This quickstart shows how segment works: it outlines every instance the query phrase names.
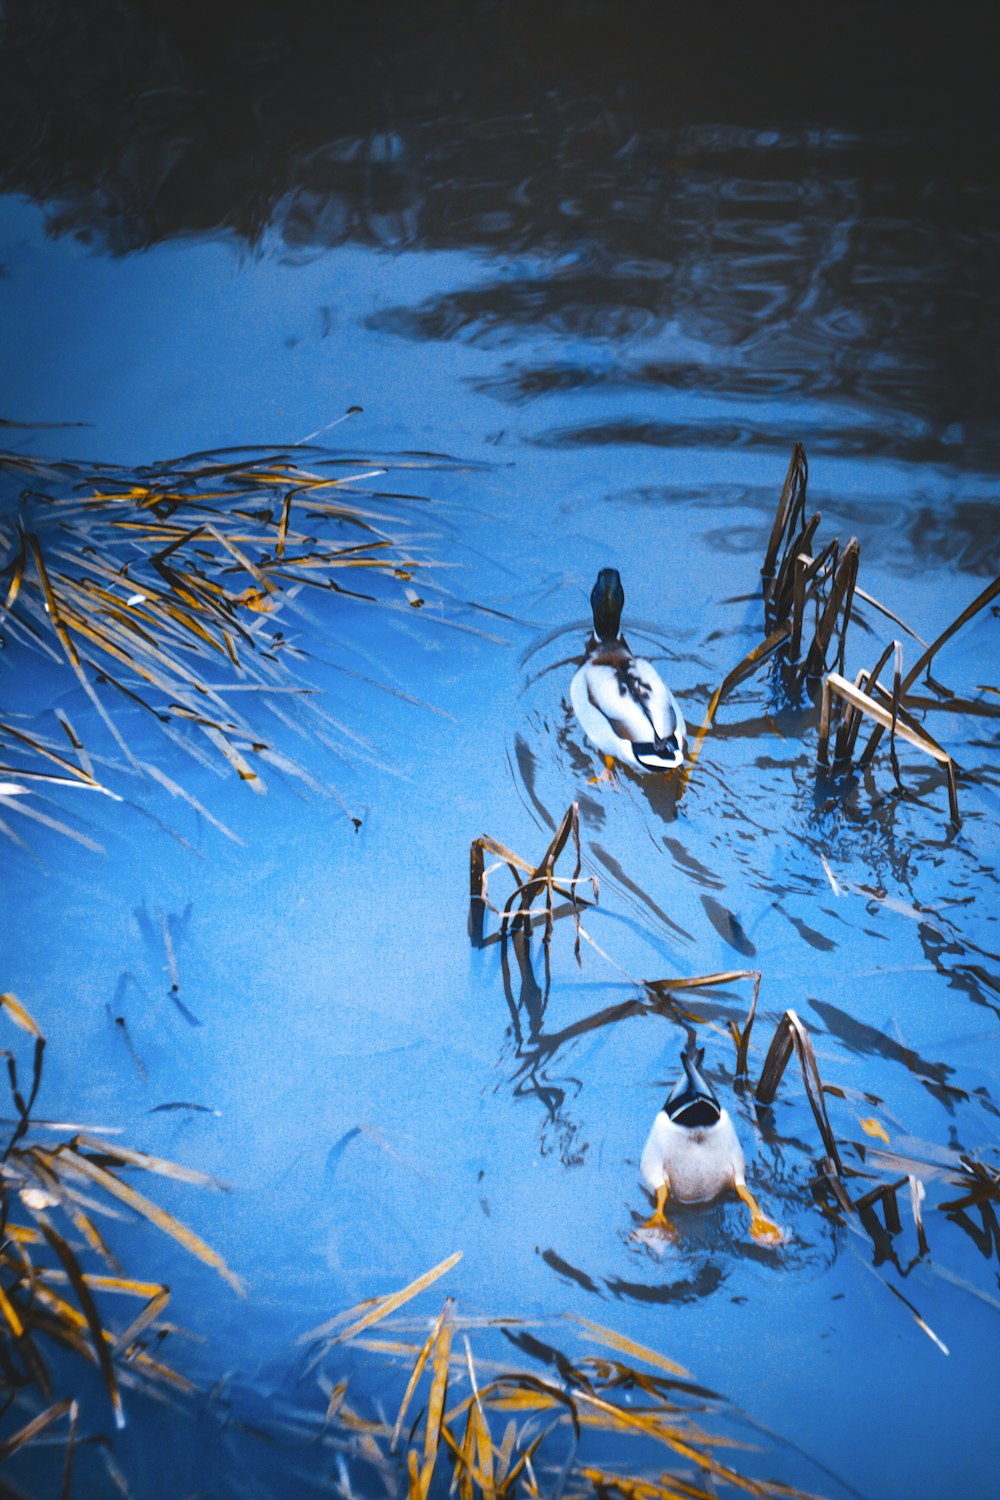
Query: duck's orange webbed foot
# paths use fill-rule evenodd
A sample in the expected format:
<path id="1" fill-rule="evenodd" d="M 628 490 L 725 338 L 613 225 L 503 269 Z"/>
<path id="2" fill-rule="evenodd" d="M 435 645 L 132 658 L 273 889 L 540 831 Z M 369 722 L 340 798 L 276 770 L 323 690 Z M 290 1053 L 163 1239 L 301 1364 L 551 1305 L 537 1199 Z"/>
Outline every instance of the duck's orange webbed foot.
<path id="1" fill-rule="evenodd" d="M 615 765 L 614 757 L 606 755 L 603 757 L 605 764 L 605 768 L 603 772 L 596 776 L 588 778 L 588 784 L 597 784 L 606 781 L 613 781 L 613 769 Z"/>
<path id="2" fill-rule="evenodd" d="M 673 1224 L 666 1217 L 663 1210 L 668 1194 L 668 1186 L 664 1184 L 657 1189 L 656 1196 L 656 1207 L 652 1216 L 643 1223 L 637 1233 L 650 1232 L 656 1233 L 667 1239 L 675 1239 L 675 1230 Z"/>
<path id="3" fill-rule="evenodd" d="M 786 1243 L 787 1237 L 785 1232 L 762 1213 L 753 1196 L 745 1184 L 735 1183 L 735 1191 L 751 1212 L 750 1234 L 756 1242 L 769 1247 L 774 1247 Z"/>

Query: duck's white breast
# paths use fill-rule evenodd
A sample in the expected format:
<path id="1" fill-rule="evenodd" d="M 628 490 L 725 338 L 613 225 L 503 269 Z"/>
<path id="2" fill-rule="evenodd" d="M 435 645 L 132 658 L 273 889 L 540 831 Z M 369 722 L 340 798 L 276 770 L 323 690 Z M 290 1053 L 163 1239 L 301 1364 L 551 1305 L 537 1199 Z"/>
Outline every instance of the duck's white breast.
<path id="1" fill-rule="evenodd" d="M 745 1161 L 739 1141 L 727 1112 L 723 1110 L 719 1120 L 709 1127 L 691 1129 L 676 1125 L 662 1110 L 656 1117 L 642 1157 L 641 1171 L 648 1184 L 654 1189 L 665 1179 L 671 1197 L 684 1202 L 701 1202 L 711 1200 L 744 1176 Z"/>

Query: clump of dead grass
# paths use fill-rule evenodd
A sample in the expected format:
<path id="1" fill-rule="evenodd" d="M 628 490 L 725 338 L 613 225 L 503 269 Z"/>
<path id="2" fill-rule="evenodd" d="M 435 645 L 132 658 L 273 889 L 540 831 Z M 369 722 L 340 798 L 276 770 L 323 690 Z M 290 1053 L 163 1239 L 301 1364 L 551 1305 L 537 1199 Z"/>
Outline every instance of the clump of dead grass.
<path id="1" fill-rule="evenodd" d="M 81 1414 L 79 1397 L 57 1392 L 66 1379 L 66 1364 L 53 1368 L 52 1351 L 67 1351 L 100 1372 L 116 1426 L 125 1425 L 124 1390 L 181 1395 L 193 1392 L 192 1382 L 162 1359 L 161 1346 L 175 1328 L 165 1317 L 171 1290 L 159 1281 L 128 1276 L 102 1233 L 101 1221 L 123 1218 L 123 1209 L 157 1227 L 242 1292 L 242 1284 L 213 1248 L 129 1181 L 138 1172 L 198 1186 L 222 1187 L 214 1179 L 66 1123 L 33 1124 L 32 1116 L 41 1083 L 46 1040 L 36 1022 L 12 994 L 0 994 L 0 1017 L 30 1038 L 30 1081 L 23 1081 L 16 1052 L 5 1048 L 10 1096 L 16 1114 L 0 1159 L 0 1360 L 5 1396 L 0 1406 L 0 1465 L 62 1423 L 66 1436 L 60 1497 L 69 1496 Z M 125 1316 L 114 1316 L 111 1305 L 126 1307 Z"/>
<path id="2" fill-rule="evenodd" d="M 58 714 L 64 741 L 52 740 L 33 719 L 18 723 L 0 714 L 0 803 L 24 813 L 27 797 L 52 790 L 113 794 L 119 770 L 155 780 L 212 818 L 185 787 L 134 751 L 126 738 L 121 708 L 136 708 L 182 751 L 200 761 L 218 758 L 255 792 L 265 790 L 264 765 L 295 772 L 247 702 L 280 716 L 280 693 L 309 693 L 297 675 L 307 658 L 296 638 L 299 624 L 313 620 L 309 602 L 324 597 L 352 607 L 410 611 L 424 602 L 411 585 L 415 571 L 430 560 L 415 516 L 422 502 L 370 489 L 385 468 L 299 449 L 284 454 L 252 449 L 235 455 L 206 454 L 133 471 L 0 455 L 4 477 L 26 483 L 17 508 L 0 517 L 0 627 L 7 642 L 38 654 L 79 689 L 82 704 L 102 720 L 120 764 L 105 763 L 64 711 Z"/>
<path id="3" fill-rule="evenodd" d="M 740 1494 L 766 1500 L 805 1498 L 800 1490 L 751 1475 L 719 1455 L 719 1448 L 738 1449 L 742 1445 L 719 1428 L 730 1414 L 725 1401 L 696 1384 L 684 1368 L 660 1353 L 585 1318 L 561 1318 L 530 1323 L 518 1318 L 461 1316 L 450 1296 L 433 1320 L 415 1321 L 400 1314 L 405 1305 L 453 1269 L 461 1256 L 455 1253 L 400 1291 L 369 1301 L 308 1332 L 299 1342 L 309 1347 L 306 1374 L 317 1379 L 325 1401 L 324 1442 L 376 1475 L 387 1494 L 399 1494 L 401 1480 L 411 1500 L 424 1500 L 448 1486 L 465 1500 L 500 1500 L 517 1495 L 594 1497 L 619 1496 L 663 1500 L 682 1495 L 697 1500 Z M 337 1373 L 338 1362 L 351 1347 L 381 1358 L 409 1376 L 394 1419 L 367 1420 L 348 1401 L 348 1380 Z M 483 1351 L 500 1333 L 510 1345 L 543 1353 L 551 1368 L 543 1370 L 490 1357 Z M 560 1345 L 538 1341 L 529 1330 L 541 1326 Z"/>

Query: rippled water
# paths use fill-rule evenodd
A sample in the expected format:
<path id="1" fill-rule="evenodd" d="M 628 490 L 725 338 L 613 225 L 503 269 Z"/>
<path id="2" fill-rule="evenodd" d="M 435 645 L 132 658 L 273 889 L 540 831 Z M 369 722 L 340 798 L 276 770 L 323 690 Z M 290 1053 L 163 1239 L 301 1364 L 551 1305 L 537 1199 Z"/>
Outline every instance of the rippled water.
<path id="1" fill-rule="evenodd" d="M 188 1367 L 209 1388 L 225 1374 L 251 1404 L 291 1378 L 290 1339 L 339 1308 L 403 1283 L 456 1248 L 466 1255 L 447 1285 L 468 1312 L 582 1313 L 663 1350 L 832 1474 L 779 1447 L 768 1472 L 831 1494 L 946 1496 L 989 1492 L 1000 1240 L 992 1210 L 943 1213 L 960 1155 L 997 1166 L 996 617 L 987 609 L 936 661 L 927 724 L 960 764 L 961 829 L 949 826 L 944 778 L 902 746 L 903 800 L 883 749 L 871 770 L 836 781 L 816 778 L 817 708 L 774 667 L 733 690 L 687 789 L 626 776 L 602 786 L 567 700 L 597 567 L 621 569 L 627 636 L 655 660 L 695 726 L 715 686 L 764 634 L 758 571 L 793 440 L 805 443 L 822 536 L 859 537 L 862 586 L 930 641 L 997 572 L 997 176 L 969 106 L 949 123 L 893 85 L 881 112 L 821 87 L 816 108 L 764 104 L 777 62 L 752 94 L 726 92 L 746 36 L 734 35 L 699 107 L 674 58 L 674 94 L 659 102 L 650 61 L 609 40 L 609 84 L 596 83 L 605 10 L 594 6 L 550 83 L 537 70 L 545 26 L 508 35 L 498 7 L 455 31 L 442 7 L 407 72 L 404 35 L 365 89 L 321 100 L 305 32 L 281 48 L 258 14 L 242 33 L 230 89 L 165 18 L 108 7 L 95 77 L 67 92 L 76 37 L 13 8 L 6 57 L 19 59 L 21 123 L 4 158 L 0 243 L 6 441 L 14 453 L 131 466 L 231 445 L 313 443 L 387 467 L 382 490 L 423 497 L 418 536 L 431 555 L 421 610 L 376 614 L 346 600 L 324 601 L 298 629 L 325 706 L 359 740 L 319 741 L 297 708 L 266 731 L 312 780 L 270 774 L 267 798 L 185 761 L 185 785 L 244 841 L 229 843 L 188 808 L 122 775 L 123 805 L 44 805 L 107 850 L 96 856 L 47 828 L 17 826 L 31 853 L 8 848 L 3 976 L 50 1035 L 43 1113 L 125 1126 L 129 1140 L 231 1180 L 225 1200 L 168 1187 L 167 1198 L 250 1282 L 245 1306 L 144 1230 L 134 1240 L 174 1288 L 178 1321 L 209 1336 Z M 809 1026 L 845 1161 L 879 1159 L 859 1121 L 876 1114 L 896 1151 L 923 1164 L 930 1257 L 919 1261 L 908 1209 L 893 1250 L 822 1212 L 810 1187 L 821 1145 L 794 1065 L 767 1111 L 734 1089 L 730 1020 L 742 1024 L 750 996 L 739 983 L 658 1013 L 638 1003 L 640 981 L 736 969 L 763 972 L 751 1073 L 785 1007 Z M 754 1246 L 736 1202 L 678 1214 L 680 1238 L 658 1255 L 631 1235 L 648 1208 L 636 1167 L 646 1132 L 692 1030 L 744 1139 L 754 1192 L 791 1235 L 779 1253 Z M 537 858 L 571 800 L 579 801 L 585 870 L 601 882 L 577 966 L 569 921 L 544 945 L 468 944 L 468 841 L 482 832 Z M 137 1497 L 239 1482 L 252 1458 L 219 1425 L 215 1403 L 166 1479 L 157 1460 L 171 1427 L 145 1408 L 115 1449 Z M 10 639 L 0 662 L 7 713 L 65 708 L 109 758 L 114 749 L 74 687 Z M 894 627 L 862 602 L 848 644 L 847 675 L 871 664 Z M 179 766 L 138 709 L 123 709 L 130 739 L 176 776 Z M 490 46 L 512 67 L 509 92 L 483 81 Z M 176 956 L 184 1015 L 169 994 L 164 921 Z M 950 1353 L 930 1340 L 889 1286 L 903 1294 Z M 344 428 L 321 431 L 353 403 L 365 409 Z M 100 86 L 132 79 L 115 109 Z M 150 1110 L 184 1100 L 212 1112 Z"/>

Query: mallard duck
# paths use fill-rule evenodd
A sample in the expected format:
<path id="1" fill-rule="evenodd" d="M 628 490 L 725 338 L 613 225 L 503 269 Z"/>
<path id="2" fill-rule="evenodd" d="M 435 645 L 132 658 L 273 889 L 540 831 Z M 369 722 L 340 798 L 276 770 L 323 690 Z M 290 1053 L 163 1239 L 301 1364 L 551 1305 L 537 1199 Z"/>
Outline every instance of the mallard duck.
<path id="1" fill-rule="evenodd" d="M 731 1187 L 751 1211 L 751 1236 L 765 1244 L 782 1243 L 783 1231 L 763 1215 L 745 1182 L 745 1157 L 730 1118 L 699 1071 L 704 1052 L 682 1053 L 683 1074 L 655 1118 L 640 1161 L 641 1174 L 656 1197 L 656 1211 L 643 1227 L 670 1235 L 674 1232 L 663 1211 L 669 1194 L 681 1202 L 695 1203 L 709 1201 Z"/>
<path id="2" fill-rule="evenodd" d="M 586 659 L 571 681 L 571 703 L 587 738 L 604 757 L 605 771 L 597 780 L 609 776 L 615 761 L 620 761 L 641 772 L 666 772 L 682 765 L 686 726 L 679 706 L 650 661 L 634 655 L 618 630 L 625 597 L 619 573 L 611 567 L 600 570 L 590 597 L 595 631 L 587 644 Z"/>

